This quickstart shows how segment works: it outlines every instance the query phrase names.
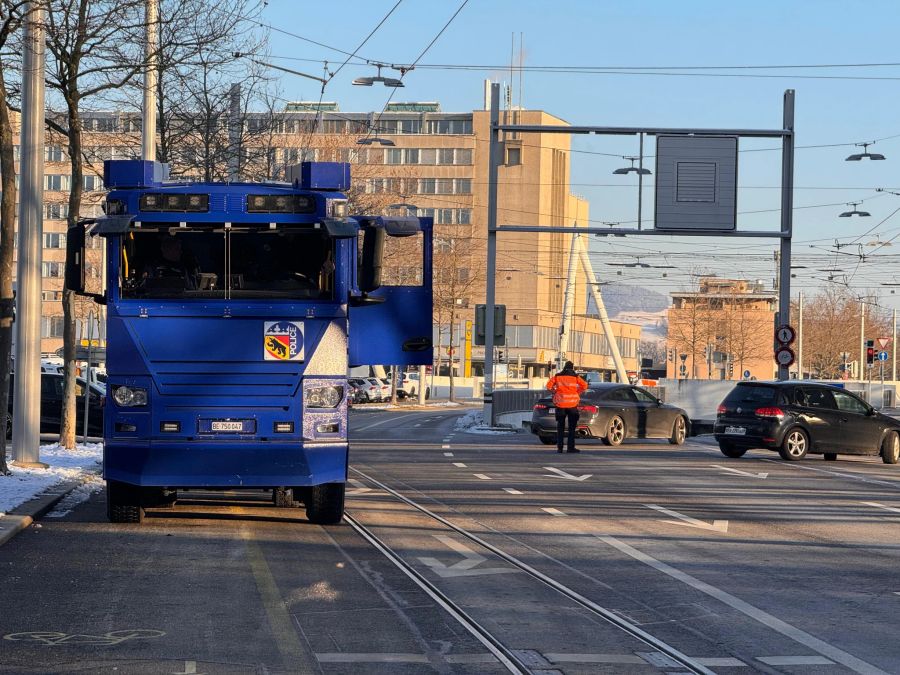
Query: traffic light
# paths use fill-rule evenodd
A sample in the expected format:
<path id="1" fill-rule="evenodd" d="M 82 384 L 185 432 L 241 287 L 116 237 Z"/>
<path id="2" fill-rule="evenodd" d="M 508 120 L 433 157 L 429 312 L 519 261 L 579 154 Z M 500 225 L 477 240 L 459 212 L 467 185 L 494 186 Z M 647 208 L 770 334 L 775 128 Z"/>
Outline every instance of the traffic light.
<path id="1" fill-rule="evenodd" d="M 728 367 L 728 374 L 729 378 L 732 378 L 734 373 L 734 364 L 733 362 L 729 362 Z"/>
<path id="2" fill-rule="evenodd" d="M 870 365 L 874 363 L 875 359 L 875 354 L 874 340 L 868 339 L 866 342 L 866 363 Z"/>
<path id="3" fill-rule="evenodd" d="M 503 358 L 504 354 L 503 350 L 498 350 L 498 361 L 499 363 L 503 363 Z"/>

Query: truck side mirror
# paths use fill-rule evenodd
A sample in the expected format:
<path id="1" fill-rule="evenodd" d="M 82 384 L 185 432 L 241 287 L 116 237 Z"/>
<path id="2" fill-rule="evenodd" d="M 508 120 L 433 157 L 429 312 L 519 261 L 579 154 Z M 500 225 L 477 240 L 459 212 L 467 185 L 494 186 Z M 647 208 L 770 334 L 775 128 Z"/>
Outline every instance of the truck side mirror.
<path id="1" fill-rule="evenodd" d="M 381 279 L 385 238 L 384 227 L 366 227 L 363 236 L 362 255 L 358 278 L 358 284 L 360 292 L 367 293 L 378 289 L 381 285 Z"/>
<path id="2" fill-rule="evenodd" d="M 85 260 L 85 251 L 86 229 L 85 224 L 79 222 L 67 229 L 66 250 L 65 288 L 79 294 L 84 294 L 86 269 Z"/>

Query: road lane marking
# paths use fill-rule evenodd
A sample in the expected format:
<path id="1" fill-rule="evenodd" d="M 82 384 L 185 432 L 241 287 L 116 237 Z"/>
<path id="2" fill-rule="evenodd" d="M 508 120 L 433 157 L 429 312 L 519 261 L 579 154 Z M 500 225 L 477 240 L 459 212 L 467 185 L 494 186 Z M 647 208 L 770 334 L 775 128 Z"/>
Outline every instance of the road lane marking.
<path id="1" fill-rule="evenodd" d="M 389 414 L 389 418 L 384 420 L 379 421 L 369 425 L 353 429 L 353 432 L 356 433 L 366 430 L 391 422 L 396 422 L 408 417 L 415 416 L 415 413 L 412 413 L 404 415 L 397 415 Z"/>
<path id="2" fill-rule="evenodd" d="M 448 444 L 444 444 L 440 447 L 442 447 L 442 449 L 449 449 L 451 446 Z"/>
<path id="3" fill-rule="evenodd" d="M 245 526 L 240 533 L 244 541 L 248 561 L 279 652 L 282 658 L 283 664 L 288 672 L 313 672 L 317 666 L 304 648 L 296 631 L 285 601 L 266 561 L 260 544 L 252 538 L 252 532 Z"/>
<path id="4" fill-rule="evenodd" d="M 442 578 L 450 578 L 464 576 L 474 576 L 515 572 L 515 569 L 506 567 L 502 568 L 484 568 L 476 569 L 480 564 L 487 561 L 486 557 L 448 536 L 436 534 L 434 537 L 457 553 L 463 556 L 463 560 L 457 561 L 450 566 L 432 557 L 419 557 L 419 560 Z"/>
<path id="5" fill-rule="evenodd" d="M 861 502 L 862 504 L 870 506 L 892 512 L 900 513 L 900 508 L 896 508 L 887 506 L 876 502 Z"/>
<path id="6" fill-rule="evenodd" d="M 454 455 L 454 453 L 450 452 L 444 452 L 443 455 L 447 457 L 453 457 Z"/>
<path id="7" fill-rule="evenodd" d="M 170 675 L 202 675 L 197 672 L 196 665 L 196 661 L 185 661 L 184 671 L 180 671 L 174 672 Z"/>
<path id="8" fill-rule="evenodd" d="M 355 496 L 371 492 L 371 488 L 365 486 L 362 482 L 357 479 L 350 478 L 347 482 L 354 486 L 354 489 L 349 490 L 346 492 L 347 496 Z"/>
<path id="9" fill-rule="evenodd" d="M 490 480 L 492 479 L 488 476 L 484 474 L 477 473 L 472 475 L 482 480 Z"/>
<path id="10" fill-rule="evenodd" d="M 467 468 L 467 465 L 463 463 L 459 462 L 454 462 L 453 465 L 459 468 Z"/>
<path id="11" fill-rule="evenodd" d="M 900 483 L 893 481 L 889 481 L 866 478 L 857 474 L 825 470 L 807 466 L 804 466 L 794 462 L 790 466 L 797 469 L 818 472 L 837 477 L 850 479 L 865 483 L 885 486 L 889 486 L 896 489 L 900 488 Z M 762 461 L 782 464 L 786 463 L 782 460 L 775 460 L 763 458 L 758 458 Z"/>
<path id="12" fill-rule="evenodd" d="M 660 521 L 671 524 L 681 525 L 725 533 L 728 531 L 728 520 L 714 520 L 711 524 L 660 506 L 651 504 L 644 504 L 645 507 L 658 511 L 679 519 L 678 521 Z"/>
<path id="13" fill-rule="evenodd" d="M 553 472 L 552 474 L 545 474 L 546 477 L 562 478 L 570 480 L 580 481 L 584 481 L 592 476 L 592 474 L 583 474 L 579 476 L 574 475 L 554 467 L 543 467 L 545 470 Z"/>
<path id="14" fill-rule="evenodd" d="M 737 469 L 730 467 L 719 465 L 709 465 L 711 466 L 731 473 L 736 475 L 740 475 L 748 477 L 753 477 L 763 479 L 767 478 L 768 474 L 767 472 L 763 473 L 758 473 L 748 472 Z"/>
<path id="15" fill-rule="evenodd" d="M 420 427 L 423 425 L 420 423 L 416 423 L 418 424 L 414 424 L 413 427 L 416 428 Z"/>
<path id="16" fill-rule="evenodd" d="M 859 673 L 887 675 L 884 671 L 824 641 L 817 638 L 729 593 L 698 579 L 644 553 L 613 537 L 604 535 L 594 535 L 599 539 L 638 561 L 690 586 L 697 590 L 710 596 L 763 624 L 769 628 L 798 642 L 826 657 Z"/>
<path id="17" fill-rule="evenodd" d="M 700 657 L 694 659 L 703 666 L 714 667 L 745 667 L 748 665 L 739 659 L 732 657 Z"/>
<path id="18" fill-rule="evenodd" d="M 556 653 L 545 653 L 544 657 L 552 663 L 558 663 L 609 664 L 625 664 L 646 665 L 647 662 L 641 657 L 631 654 L 582 654 L 574 653 L 570 654 Z"/>
<path id="19" fill-rule="evenodd" d="M 315 653 L 319 663 L 431 663 L 427 655 L 406 653 L 352 653 L 341 652 L 337 653 Z M 473 654 L 453 654 L 441 655 L 440 659 L 448 663 L 463 664 L 478 664 L 497 663 L 496 657 L 489 653 Z"/>
<path id="20" fill-rule="evenodd" d="M 510 494 L 517 495 L 521 495 L 524 494 L 520 491 L 513 488 L 510 488 L 504 487 L 503 490 Z"/>
<path id="21" fill-rule="evenodd" d="M 783 656 L 757 657 L 757 660 L 768 665 L 773 666 L 813 665 L 834 665 L 834 662 L 826 658 L 819 656 L 811 655 L 809 656 Z"/>
<path id="22" fill-rule="evenodd" d="M 557 509 L 550 507 L 545 507 L 540 509 L 551 515 L 556 516 L 566 516 L 567 514 Z"/>

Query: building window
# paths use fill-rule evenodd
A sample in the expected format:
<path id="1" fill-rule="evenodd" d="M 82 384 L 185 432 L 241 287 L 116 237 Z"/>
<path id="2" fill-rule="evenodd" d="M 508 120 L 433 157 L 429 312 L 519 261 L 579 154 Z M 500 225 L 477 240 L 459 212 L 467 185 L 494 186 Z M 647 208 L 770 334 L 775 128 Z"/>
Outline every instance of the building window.
<path id="1" fill-rule="evenodd" d="M 41 334 L 42 338 L 58 338 L 63 336 L 64 322 L 64 316 L 48 316 L 41 319 Z"/>
<path id="2" fill-rule="evenodd" d="M 50 262 L 42 262 L 42 277 L 47 278 L 63 278 L 64 274 L 64 262 L 48 261 Z"/>
<path id="3" fill-rule="evenodd" d="M 465 149 L 461 148 L 456 150 L 455 164 L 460 165 L 472 165 L 472 149 Z"/>
<path id="4" fill-rule="evenodd" d="M 506 166 L 517 166 L 521 164 L 521 147 L 506 147 Z"/>
<path id="5" fill-rule="evenodd" d="M 49 220 L 63 220 L 67 218 L 69 209 L 68 204 L 56 203 L 45 203 L 45 218 Z"/>
<path id="6" fill-rule="evenodd" d="M 435 120 L 428 120 L 425 133 L 432 134 L 461 135 L 465 134 L 472 135 L 472 119 L 466 119 L 455 120 L 447 119 L 437 119 Z"/>
<path id="7" fill-rule="evenodd" d="M 48 302 L 61 301 L 62 299 L 62 290 L 43 290 L 42 293 L 42 301 Z"/>
<path id="8" fill-rule="evenodd" d="M 83 175 L 83 187 L 86 192 L 90 192 L 102 189 L 102 181 L 99 176 L 91 175 Z"/>
<path id="9" fill-rule="evenodd" d="M 139 117 L 128 117 L 123 120 L 123 131 L 129 133 L 137 133 L 141 132 L 142 128 L 142 119 Z"/>
<path id="10" fill-rule="evenodd" d="M 51 232 L 49 233 L 43 233 L 43 248 L 52 249 L 61 249 L 66 247 L 66 233 L 59 233 Z"/>
<path id="11" fill-rule="evenodd" d="M 68 191 L 70 188 L 70 175 L 48 174 L 45 177 L 44 189 L 48 191 Z"/>
<path id="12" fill-rule="evenodd" d="M 60 162 L 64 161 L 64 155 L 62 146 L 56 145 L 45 147 L 45 161 L 50 162 Z"/>

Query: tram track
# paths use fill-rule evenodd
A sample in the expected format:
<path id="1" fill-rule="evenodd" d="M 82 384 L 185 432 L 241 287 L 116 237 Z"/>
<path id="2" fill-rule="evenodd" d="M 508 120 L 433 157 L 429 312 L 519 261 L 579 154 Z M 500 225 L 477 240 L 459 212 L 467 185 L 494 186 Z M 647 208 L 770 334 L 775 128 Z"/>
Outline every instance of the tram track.
<path id="1" fill-rule="evenodd" d="M 713 671 L 669 644 L 655 637 L 616 613 L 602 606 L 555 579 L 534 568 L 521 560 L 400 493 L 377 479 L 354 467 L 350 467 L 351 472 L 422 514 L 450 529 L 471 542 L 495 555 L 516 569 L 547 586 L 590 613 L 676 662 L 689 672 L 706 675 L 715 675 Z M 352 528 L 384 555 L 446 610 L 495 655 L 505 668 L 514 673 L 531 673 L 532 669 L 519 658 L 516 653 L 471 617 L 405 560 L 350 514 L 345 514 L 345 519 Z"/>

